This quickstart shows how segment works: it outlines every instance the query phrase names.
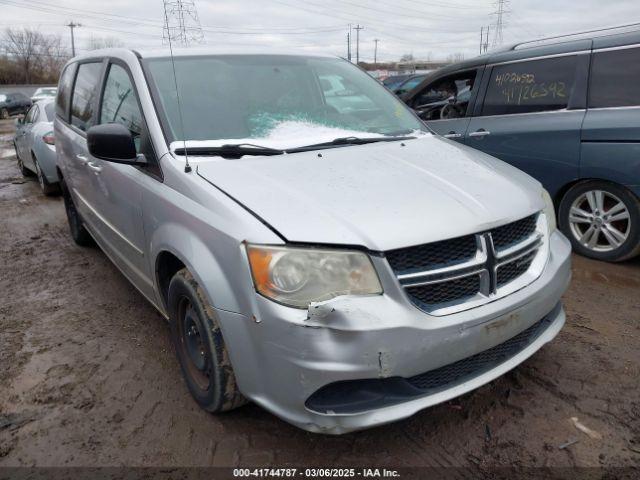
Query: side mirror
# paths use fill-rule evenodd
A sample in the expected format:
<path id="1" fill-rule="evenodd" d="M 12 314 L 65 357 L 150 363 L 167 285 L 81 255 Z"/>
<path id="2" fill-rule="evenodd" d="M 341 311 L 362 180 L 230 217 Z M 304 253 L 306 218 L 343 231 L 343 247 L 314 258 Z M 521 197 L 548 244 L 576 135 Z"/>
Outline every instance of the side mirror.
<path id="1" fill-rule="evenodd" d="M 15 120 L 15 125 L 18 126 L 22 125 L 24 122 L 24 115 L 19 115 Z"/>
<path id="2" fill-rule="evenodd" d="M 136 150 L 134 140 L 130 130 L 123 125 L 118 123 L 111 123 L 92 126 L 87 133 L 87 142 L 89 153 L 96 158 L 115 163 L 128 164 L 144 164 L 143 156 L 138 156 Z"/>

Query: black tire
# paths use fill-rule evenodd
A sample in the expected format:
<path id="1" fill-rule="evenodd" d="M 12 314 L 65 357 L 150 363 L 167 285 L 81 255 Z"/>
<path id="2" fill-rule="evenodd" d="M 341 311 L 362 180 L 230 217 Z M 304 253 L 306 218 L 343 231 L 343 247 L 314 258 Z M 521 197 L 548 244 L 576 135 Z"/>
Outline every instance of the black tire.
<path id="1" fill-rule="evenodd" d="M 182 269 L 174 275 L 169 285 L 168 304 L 171 326 L 171 335 L 182 371 L 189 390 L 196 402 L 204 409 L 213 413 L 228 411 L 245 404 L 246 400 L 238 389 L 235 377 L 218 321 L 214 311 L 208 304 L 202 289 L 187 269 Z"/>
<path id="2" fill-rule="evenodd" d="M 80 246 L 93 246 L 95 243 L 89 232 L 85 229 L 82 219 L 75 206 L 73 200 L 63 179 L 61 179 L 60 184 L 71 235 L 75 243 Z"/>
<path id="3" fill-rule="evenodd" d="M 41 189 L 44 195 L 48 196 L 52 196 L 60 194 L 60 189 L 58 183 L 49 183 L 42 171 L 40 167 L 36 157 L 32 154 L 34 159 L 34 163 L 36 168 L 36 174 Z"/>
<path id="4" fill-rule="evenodd" d="M 9 117 L 9 113 L 7 109 L 6 108 L 2 108 L 0 111 L 0 119 L 8 119 Z"/>
<path id="5" fill-rule="evenodd" d="M 560 228 L 572 243 L 574 251 L 584 256 L 604 261 L 619 262 L 632 258 L 640 253 L 640 202 L 634 194 L 624 187 L 605 181 L 585 181 L 574 186 L 565 194 L 560 204 L 558 219 Z M 618 205 L 623 205 L 627 212 L 626 218 L 618 219 L 625 216 L 624 209 L 617 214 L 609 213 L 614 211 L 614 207 L 623 208 Z M 580 209 L 579 215 L 570 216 L 572 207 Z M 595 238 L 595 243 L 586 241 Z M 576 222 L 575 218 L 580 218 L 581 222 Z M 596 207 L 599 202 L 600 210 Z M 581 212 L 586 212 L 589 216 L 585 215 Z M 570 217 L 575 220 L 570 222 Z"/>

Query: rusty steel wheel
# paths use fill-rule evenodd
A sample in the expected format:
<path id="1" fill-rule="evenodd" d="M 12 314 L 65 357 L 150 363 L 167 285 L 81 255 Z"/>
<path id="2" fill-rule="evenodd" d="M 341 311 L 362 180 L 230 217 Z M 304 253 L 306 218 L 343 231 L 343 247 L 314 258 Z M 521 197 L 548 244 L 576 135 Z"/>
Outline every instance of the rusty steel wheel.
<path id="1" fill-rule="evenodd" d="M 215 311 L 208 303 L 202 289 L 188 270 L 184 269 L 174 275 L 169 285 L 168 300 L 172 338 L 185 380 L 192 396 L 203 409 L 215 413 L 230 410 L 247 402 L 238 389 L 233 370 Z"/>

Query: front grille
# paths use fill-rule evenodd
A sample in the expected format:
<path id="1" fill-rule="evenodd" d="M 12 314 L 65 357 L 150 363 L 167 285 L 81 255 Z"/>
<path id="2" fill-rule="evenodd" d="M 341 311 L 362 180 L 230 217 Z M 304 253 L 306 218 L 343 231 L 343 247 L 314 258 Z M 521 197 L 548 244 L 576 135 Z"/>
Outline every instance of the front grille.
<path id="1" fill-rule="evenodd" d="M 407 273 L 427 269 L 432 269 L 453 264 L 461 263 L 474 257 L 477 247 L 475 235 L 468 235 L 463 237 L 421 245 L 414 247 L 403 248 L 386 252 L 387 259 L 393 270 L 397 273 Z"/>
<path id="2" fill-rule="evenodd" d="M 496 250 L 501 250 L 518 243 L 531 236 L 536 231 L 536 215 L 532 215 L 521 220 L 493 229 L 491 232 L 492 239 Z"/>
<path id="3" fill-rule="evenodd" d="M 530 269 L 540 249 L 542 235 L 537 229 L 538 215 L 535 214 L 511 223 L 483 232 L 442 241 L 389 251 L 385 254 L 389 264 L 412 302 L 419 308 L 430 313 L 446 307 L 449 314 L 453 308 L 465 309 L 464 304 L 471 301 L 478 303 L 497 295 L 497 289 L 505 286 L 518 279 Z M 501 290 L 501 295 L 509 292 L 505 290 Z"/>
<path id="4" fill-rule="evenodd" d="M 513 261 L 498 267 L 497 272 L 497 286 L 500 287 L 516 279 L 528 271 L 535 257 L 537 251 L 532 251 Z"/>
<path id="5" fill-rule="evenodd" d="M 442 367 L 406 379 L 412 386 L 431 394 L 455 384 L 461 383 L 468 378 L 476 377 L 513 357 L 533 342 L 552 323 L 553 317 L 549 315 L 515 336 L 501 344 L 472 356 Z"/>
<path id="6" fill-rule="evenodd" d="M 447 303 L 471 297 L 477 294 L 480 289 L 480 275 L 471 275 L 452 280 L 421 286 L 406 288 L 407 293 L 422 307 L 427 307 L 434 304 Z"/>

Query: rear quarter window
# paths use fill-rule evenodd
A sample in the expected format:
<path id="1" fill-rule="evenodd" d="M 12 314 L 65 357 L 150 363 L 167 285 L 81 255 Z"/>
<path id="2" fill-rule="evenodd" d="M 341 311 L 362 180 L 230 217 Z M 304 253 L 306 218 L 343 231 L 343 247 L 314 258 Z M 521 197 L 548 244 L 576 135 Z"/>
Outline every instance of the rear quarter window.
<path id="1" fill-rule="evenodd" d="M 588 107 L 593 108 L 620 107 L 629 106 L 640 106 L 640 48 L 628 48 L 608 51 L 598 52 L 593 53 L 589 90 L 589 96 Z"/>
<path id="2" fill-rule="evenodd" d="M 495 66 L 493 67 L 482 109 L 482 115 L 501 115 L 559 110 L 567 107 L 574 87 L 576 73 L 577 57 L 573 55 L 564 57 L 527 61 Z"/>
<path id="3" fill-rule="evenodd" d="M 56 106 L 55 108 L 56 114 L 66 121 L 68 121 L 68 110 L 70 98 L 70 94 L 72 86 L 75 69 L 75 64 L 70 64 L 65 69 L 61 75 L 56 99 Z"/>

